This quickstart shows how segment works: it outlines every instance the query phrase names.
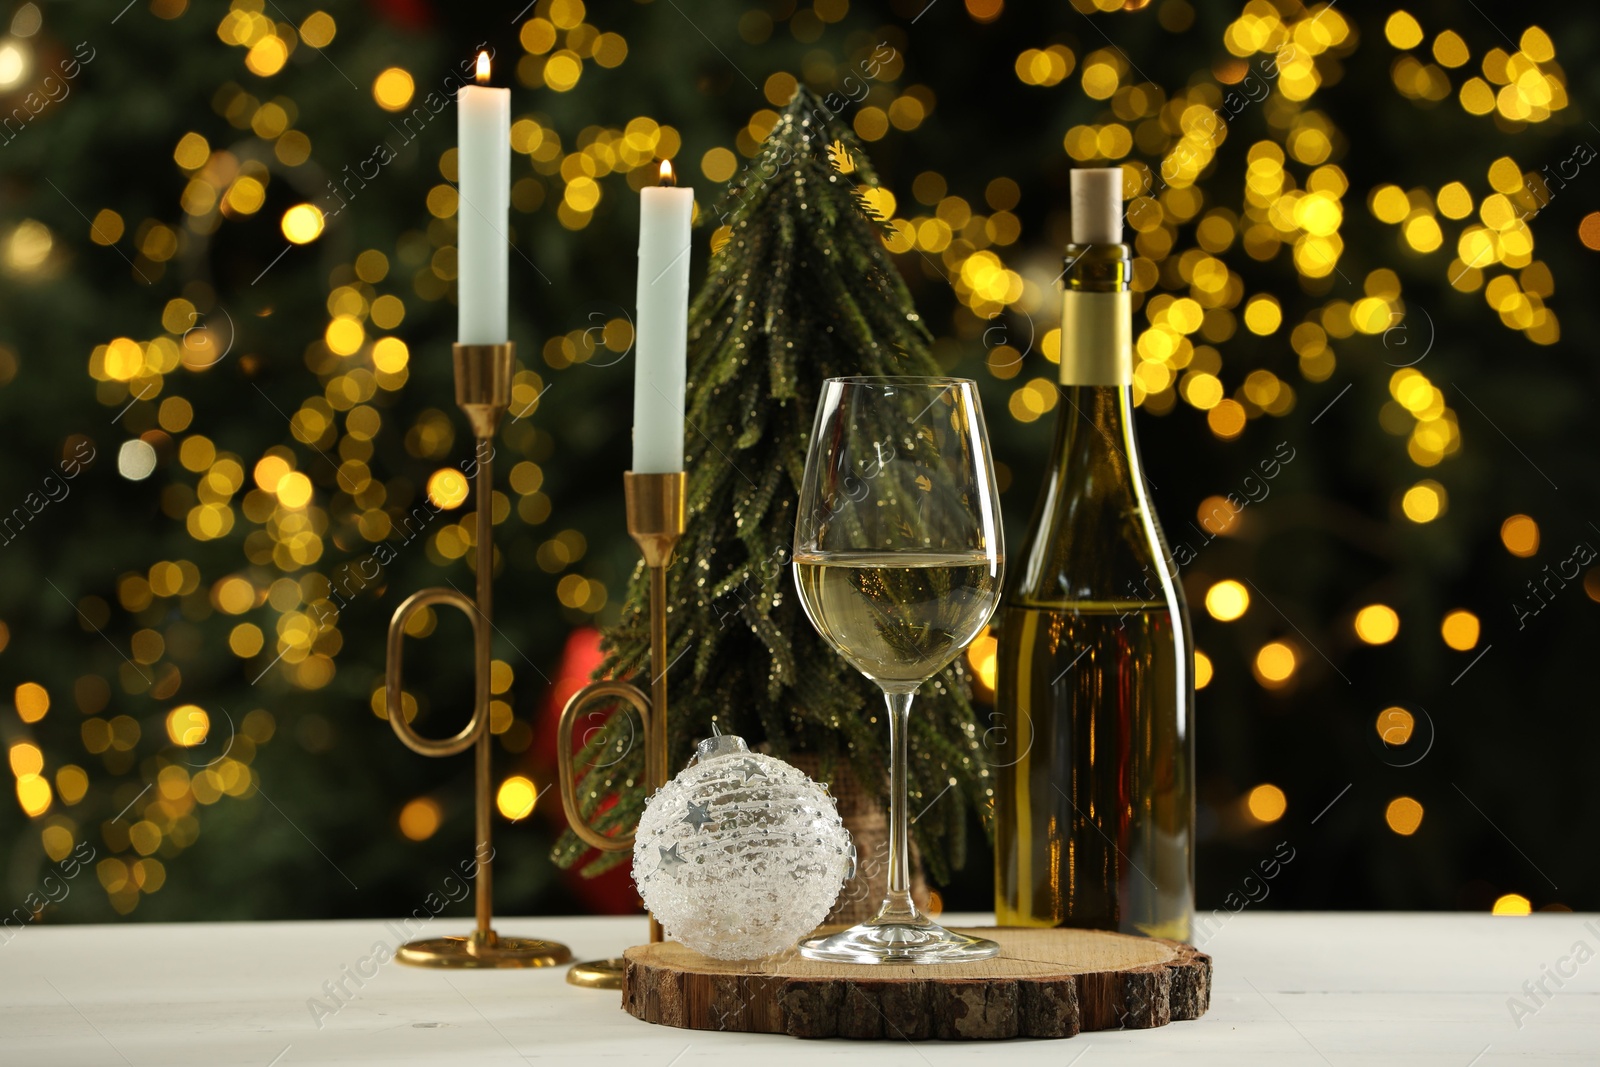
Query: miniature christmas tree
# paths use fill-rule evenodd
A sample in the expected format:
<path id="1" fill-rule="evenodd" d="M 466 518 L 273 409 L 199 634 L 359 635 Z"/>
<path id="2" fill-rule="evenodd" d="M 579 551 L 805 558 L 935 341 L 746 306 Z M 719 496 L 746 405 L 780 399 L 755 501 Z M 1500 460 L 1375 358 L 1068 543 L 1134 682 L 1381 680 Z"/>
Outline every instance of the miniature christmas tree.
<path id="1" fill-rule="evenodd" d="M 686 426 L 687 528 L 668 580 L 671 760 L 675 769 L 712 727 L 768 743 L 775 755 L 818 755 L 824 780 L 844 761 L 864 786 L 887 792 L 888 738 L 880 691 L 825 643 L 804 615 L 788 573 L 796 506 L 820 384 L 833 375 L 937 375 L 927 332 L 882 244 L 883 224 L 870 202 L 877 180 L 851 131 L 823 102 L 803 88 L 780 118 L 755 160 L 731 183 L 722 206 L 708 278 L 691 306 Z M 933 803 L 913 827 L 933 878 L 964 862 L 967 803 L 981 803 L 987 772 L 976 756 L 977 725 L 958 663 L 925 687 L 911 721 L 910 804 L 916 812 Z M 624 729 L 597 734 L 580 760 L 595 763 L 578 790 L 600 832 L 632 828 L 644 806 L 642 746 Z M 648 584 L 642 571 L 634 576 L 619 626 L 606 635 L 602 676 L 648 679 L 659 666 L 649 663 Z M 582 857 L 586 848 L 569 832 L 555 850 L 564 866 Z M 584 869 L 595 874 L 622 858 L 610 853 Z"/>

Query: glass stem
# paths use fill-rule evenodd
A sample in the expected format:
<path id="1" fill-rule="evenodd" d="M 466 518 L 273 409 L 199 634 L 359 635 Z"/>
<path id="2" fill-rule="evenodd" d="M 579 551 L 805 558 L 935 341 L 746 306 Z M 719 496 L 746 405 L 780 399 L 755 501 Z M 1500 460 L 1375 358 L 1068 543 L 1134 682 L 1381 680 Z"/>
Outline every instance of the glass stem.
<path id="1" fill-rule="evenodd" d="M 877 921 L 908 922 L 922 922 L 910 893 L 910 865 L 908 803 L 908 743 L 909 715 L 915 692 L 884 694 L 889 712 L 891 764 L 889 828 L 889 865 L 887 895 Z"/>

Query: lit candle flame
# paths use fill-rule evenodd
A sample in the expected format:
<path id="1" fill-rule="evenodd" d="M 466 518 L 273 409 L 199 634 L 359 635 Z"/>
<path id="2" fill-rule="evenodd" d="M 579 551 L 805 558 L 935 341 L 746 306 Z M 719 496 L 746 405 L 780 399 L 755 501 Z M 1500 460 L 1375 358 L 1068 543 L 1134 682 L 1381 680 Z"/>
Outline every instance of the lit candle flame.
<path id="1" fill-rule="evenodd" d="M 476 81 L 480 84 L 485 84 L 489 81 L 490 75 L 490 59 L 487 51 L 480 51 L 477 57 L 476 66 Z"/>
<path id="2" fill-rule="evenodd" d="M 676 187 L 676 180 L 674 170 L 669 160 L 663 159 L 660 166 L 659 173 L 659 184 L 663 186 Z"/>

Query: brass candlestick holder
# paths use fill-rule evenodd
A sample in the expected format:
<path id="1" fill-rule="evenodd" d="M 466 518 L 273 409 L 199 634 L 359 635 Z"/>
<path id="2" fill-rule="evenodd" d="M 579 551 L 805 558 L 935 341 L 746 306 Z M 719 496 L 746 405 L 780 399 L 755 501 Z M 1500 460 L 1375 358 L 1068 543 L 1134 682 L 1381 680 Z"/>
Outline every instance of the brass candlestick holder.
<path id="1" fill-rule="evenodd" d="M 435 587 L 417 592 L 400 604 L 390 623 L 387 640 L 386 695 L 389 721 L 402 742 L 422 756 L 447 757 L 475 746 L 476 862 L 476 928 L 471 935 L 421 939 L 401 946 L 395 958 L 412 965 L 453 968 L 516 968 L 552 966 L 572 959 L 567 946 L 538 938 L 500 937 L 492 928 L 493 849 L 491 844 L 490 691 L 493 551 L 492 536 L 493 437 L 509 405 L 514 356 L 512 343 L 453 346 L 457 405 L 468 415 L 476 441 L 476 599 L 470 599 L 452 588 Z M 475 678 L 473 714 L 468 724 L 453 738 L 427 739 L 416 732 L 403 714 L 402 658 L 406 624 L 414 613 L 436 605 L 450 605 L 465 613 L 473 626 Z"/>
<path id="2" fill-rule="evenodd" d="M 572 750 L 572 732 L 581 709 L 594 700 L 621 700 L 633 706 L 642 719 L 645 748 L 645 790 L 652 793 L 669 779 L 666 597 L 666 573 L 685 528 L 685 476 L 684 472 L 637 474 L 631 471 L 623 474 L 629 535 L 639 545 L 650 574 L 650 669 L 653 673 L 649 697 L 632 683 L 608 680 L 592 683 L 579 691 L 566 703 L 559 722 L 557 755 L 562 802 L 571 827 L 583 842 L 606 853 L 633 849 L 634 832 L 609 836 L 600 833 L 584 820 L 578 801 Z M 590 988 L 621 989 L 625 961 L 614 958 L 575 964 L 566 975 L 569 983 Z M 649 926 L 651 943 L 662 941 L 661 925 L 652 916 Z"/>

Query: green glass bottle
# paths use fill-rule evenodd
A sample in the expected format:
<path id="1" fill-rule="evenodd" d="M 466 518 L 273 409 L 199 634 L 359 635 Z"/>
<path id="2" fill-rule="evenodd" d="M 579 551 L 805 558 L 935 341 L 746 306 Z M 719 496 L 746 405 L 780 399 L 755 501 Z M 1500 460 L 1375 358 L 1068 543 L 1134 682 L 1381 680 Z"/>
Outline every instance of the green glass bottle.
<path id="1" fill-rule="evenodd" d="M 1121 169 L 1075 169 L 1072 178 L 1072 243 L 1067 250 L 1060 370 L 1061 396 L 1052 462 L 1021 550 L 1013 554 L 998 634 L 996 710 L 1003 743 L 996 746 L 996 914 L 1000 925 L 1087 927 L 1187 940 L 1190 936 L 1194 896 L 1193 650 L 1187 607 L 1145 487 L 1134 429 L 1132 362 L 1131 250 L 1121 239 Z"/>

